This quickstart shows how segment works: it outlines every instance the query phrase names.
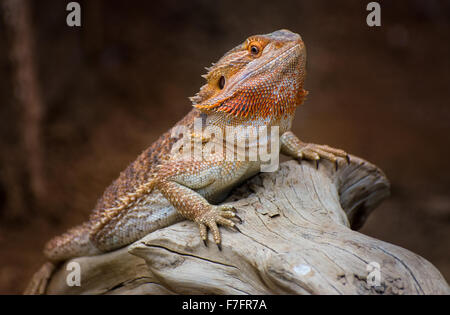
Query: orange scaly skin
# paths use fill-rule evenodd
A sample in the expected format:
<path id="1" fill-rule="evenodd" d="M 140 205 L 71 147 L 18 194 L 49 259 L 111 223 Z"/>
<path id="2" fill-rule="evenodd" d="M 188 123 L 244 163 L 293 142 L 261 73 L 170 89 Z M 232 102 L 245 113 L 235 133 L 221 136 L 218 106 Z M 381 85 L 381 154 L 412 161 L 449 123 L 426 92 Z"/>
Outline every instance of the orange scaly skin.
<path id="1" fill-rule="evenodd" d="M 215 242 L 219 247 L 221 241 L 218 225 L 237 227 L 234 218 L 239 219 L 232 207 L 218 204 L 232 188 L 260 171 L 261 161 L 230 161 L 222 159 L 180 160 L 177 152 L 172 150 L 178 138 L 171 137 L 173 129 L 163 135 L 134 161 L 105 192 L 87 222 L 50 241 L 45 248 L 44 254 L 52 262 L 64 261 L 73 257 L 99 254 L 125 246 L 153 231 L 172 224 L 185 218 L 197 222 L 203 241 L 208 240 L 207 229 L 211 230 Z M 208 126 L 214 126 L 224 130 L 229 126 L 257 126 L 279 127 L 280 152 L 296 158 L 318 161 L 322 158 L 332 161 L 347 156 L 344 151 L 324 146 L 302 143 L 290 130 L 295 110 L 303 101 L 307 93 L 303 88 L 305 76 L 306 50 L 300 36 L 287 30 L 281 30 L 269 34 L 253 36 L 224 55 L 204 76 L 207 82 L 192 100 L 194 109 L 174 127 L 185 126 L 194 138 L 198 137 L 194 131 L 194 119 L 200 119 Z M 203 147 L 212 139 L 202 138 Z"/>

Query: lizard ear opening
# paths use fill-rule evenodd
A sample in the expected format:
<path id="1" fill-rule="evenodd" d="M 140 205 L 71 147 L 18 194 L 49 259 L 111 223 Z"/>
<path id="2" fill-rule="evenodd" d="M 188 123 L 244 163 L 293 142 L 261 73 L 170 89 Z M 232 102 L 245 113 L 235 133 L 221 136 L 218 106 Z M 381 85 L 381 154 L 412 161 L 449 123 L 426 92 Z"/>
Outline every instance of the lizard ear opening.
<path id="1" fill-rule="evenodd" d="M 218 83 L 219 88 L 222 89 L 224 88 L 225 84 L 225 77 L 222 75 L 219 80 Z"/>

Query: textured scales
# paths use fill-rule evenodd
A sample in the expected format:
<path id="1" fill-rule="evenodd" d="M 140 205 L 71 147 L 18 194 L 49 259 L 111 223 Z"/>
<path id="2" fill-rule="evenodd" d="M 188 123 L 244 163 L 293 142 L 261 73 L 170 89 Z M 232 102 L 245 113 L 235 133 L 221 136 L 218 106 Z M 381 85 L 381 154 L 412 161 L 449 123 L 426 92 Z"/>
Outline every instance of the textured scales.
<path id="1" fill-rule="evenodd" d="M 232 206 L 218 205 L 236 185 L 259 172 L 262 160 L 248 161 L 228 160 L 211 156 L 201 159 L 180 159 L 182 152 L 174 149 L 179 137 L 171 137 L 173 129 L 164 134 L 135 160 L 103 194 L 88 221 L 51 240 L 46 246 L 44 252 L 50 261 L 56 262 L 79 256 L 93 255 L 123 247 L 153 231 L 184 219 L 192 220 L 198 224 L 201 237 L 206 243 L 209 229 L 219 247 L 221 240 L 218 225 L 236 227 L 236 214 Z M 324 146 L 302 143 L 290 130 L 295 110 L 304 100 L 307 93 L 303 88 L 305 76 L 306 51 L 301 36 L 287 30 L 280 30 L 269 34 L 252 36 L 223 56 L 204 76 L 206 83 L 192 99 L 194 109 L 173 128 L 185 126 L 195 141 L 200 141 L 203 148 L 217 140 L 197 134 L 194 125 L 195 119 L 199 119 L 207 126 L 213 126 L 223 131 L 229 126 L 255 126 L 280 127 L 280 152 L 299 159 L 319 160 L 323 158 L 332 161 L 347 156 L 344 151 Z M 237 146 L 250 147 L 250 143 L 241 138 Z"/>

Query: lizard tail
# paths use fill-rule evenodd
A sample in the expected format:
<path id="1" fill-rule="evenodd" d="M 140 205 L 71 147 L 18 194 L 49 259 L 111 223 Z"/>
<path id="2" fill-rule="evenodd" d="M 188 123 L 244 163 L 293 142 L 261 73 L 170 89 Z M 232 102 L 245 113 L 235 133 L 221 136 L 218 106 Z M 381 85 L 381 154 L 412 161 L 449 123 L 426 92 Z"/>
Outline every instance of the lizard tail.
<path id="1" fill-rule="evenodd" d="M 31 280 L 28 284 L 23 294 L 26 295 L 40 295 L 45 294 L 49 281 L 55 269 L 55 265 L 51 262 L 47 262 L 34 274 Z"/>
<path id="2" fill-rule="evenodd" d="M 89 224 L 85 223 L 69 230 L 63 234 L 52 239 L 45 245 L 44 254 L 51 262 L 60 262 L 75 257 L 96 255 L 102 252 L 94 246 L 90 240 L 90 228 Z"/>

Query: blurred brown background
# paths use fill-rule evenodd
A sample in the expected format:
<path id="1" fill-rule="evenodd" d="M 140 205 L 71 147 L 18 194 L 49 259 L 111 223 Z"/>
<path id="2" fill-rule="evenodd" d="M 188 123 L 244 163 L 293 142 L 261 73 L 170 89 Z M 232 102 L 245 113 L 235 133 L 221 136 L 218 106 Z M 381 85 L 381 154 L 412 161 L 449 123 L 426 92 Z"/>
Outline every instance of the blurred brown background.
<path id="1" fill-rule="evenodd" d="M 0 20 L 0 293 L 20 293 L 28 280 L 44 261 L 41 250 L 47 239 L 85 220 L 101 193 L 137 155 L 190 110 L 189 96 L 194 95 L 202 84 L 204 69 L 248 36 L 286 28 L 301 34 L 308 48 L 308 75 L 305 86 L 310 92 L 307 102 L 298 110 L 294 130 L 303 140 L 338 147 L 369 160 L 384 170 L 392 184 L 392 196 L 373 213 L 360 232 L 406 248 L 430 260 L 450 281 L 450 73 L 450 1 L 379 1 L 382 9 L 382 27 L 366 26 L 366 1 L 215 1 L 201 0 L 179 1 L 78 1 L 82 8 L 82 28 L 71 28 L 66 25 L 66 1 L 25 1 L 30 15 L 23 15 L 25 28 L 7 19 L 11 17 L 3 5 Z M 20 60 L 34 60 L 35 80 L 26 73 L 34 67 Z"/>

